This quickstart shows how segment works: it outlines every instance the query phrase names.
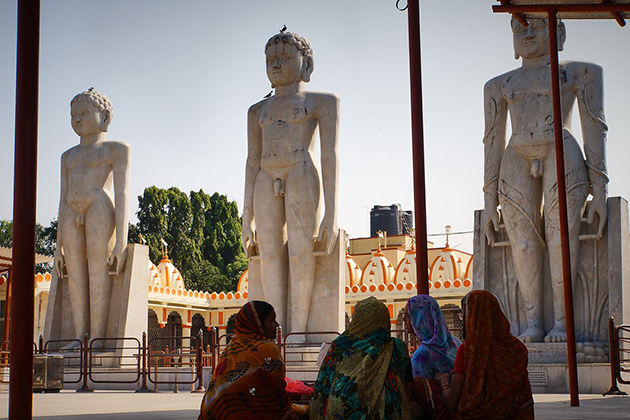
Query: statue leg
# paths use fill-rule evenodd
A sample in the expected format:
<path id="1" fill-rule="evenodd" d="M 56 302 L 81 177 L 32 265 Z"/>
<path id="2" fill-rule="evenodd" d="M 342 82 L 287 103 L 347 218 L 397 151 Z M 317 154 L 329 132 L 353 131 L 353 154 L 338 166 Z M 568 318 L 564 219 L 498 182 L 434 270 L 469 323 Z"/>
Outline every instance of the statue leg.
<path id="1" fill-rule="evenodd" d="M 291 332 L 303 332 L 307 330 L 307 326 L 315 278 L 316 257 L 313 255 L 314 245 L 313 239 L 317 234 L 318 225 L 321 219 L 319 206 L 321 193 L 319 176 L 317 170 L 312 163 L 307 161 L 294 167 L 286 178 L 286 202 L 285 207 L 287 223 L 290 280 L 289 287 L 289 315 L 288 324 Z M 297 335 L 293 341 L 303 342 L 306 337 Z"/>
<path id="2" fill-rule="evenodd" d="M 278 323 L 286 329 L 288 264 L 287 257 L 287 237 L 285 224 L 284 201 L 284 196 L 276 197 L 273 189 L 274 179 L 261 170 L 257 176 L 254 194 L 254 209 L 256 232 L 256 239 L 261 260 L 261 276 L 262 288 L 264 295 L 263 299 L 274 306 Z M 249 297 L 253 299 L 258 297 Z"/>
<path id="3" fill-rule="evenodd" d="M 557 179 L 555 165 L 555 151 L 545 162 L 544 188 L 545 198 L 545 228 L 548 247 L 553 297 L 554 321 L 554 326 L 544 339 L 548 342 L 566 342 L 566 324 L 564 300 L 563 271 L 561 239 L 558 202 Z M 574 285 L 579 252 L 579 236 L 581 228 L 581 219 L 589 189 L 587 172 L 581 151 L 574 138 L 565 134 L 564 144 L 565 152 L 565 164 L 567 195 L 567 210 L 569 233 L 569 242 L 571 265 L 571 273 Z"/>
<path id="4" fill-rule="evenodd" d="M 500 169 L 499 199 L 502 211 L 502 216 L 509 239 L 513 259 L 514 267 L 522 304 L 525 312 L 527 329 L 518 337 L 523 342 L 541 342 L 544 335 L 542 320 L 542 290 L 544 261 L 543 254 L 545 245 L 542 236 L 542 181 L 530 175 L 531 164 L 512 148 L 507 146 Z"/>
<path id="5" fill-rule="evenodd" d="M 63 246 L 63 251 L 66 268 L 68 276 L 68 288 L 71 312 L 75 335 L 74 337 L 60 337 L 63 338 L 76 338 L 82 341 L 84 335 L 89 332 L 90 317 L 89 316 L 89 297 L 88 270 L 86 256 L 86 242 L 84 225 L 77 226 L 75 222 L 77 215 L 71 210 L 66 207 L 65 210 L 60 213 L 58 225 L 59 232 Z"/>
<path id="6" fill-rule="evenodd" d="M 108 315 L 110 307 L 112 280 L 107 262 L 114 245 L 115 216 L 114 209 L 109 197 L 102 193 L 101 197 L 94 201 L 86 213 L 85 225 L 89 279 L 90 321 L 90 338 L 106 338 Z"/>

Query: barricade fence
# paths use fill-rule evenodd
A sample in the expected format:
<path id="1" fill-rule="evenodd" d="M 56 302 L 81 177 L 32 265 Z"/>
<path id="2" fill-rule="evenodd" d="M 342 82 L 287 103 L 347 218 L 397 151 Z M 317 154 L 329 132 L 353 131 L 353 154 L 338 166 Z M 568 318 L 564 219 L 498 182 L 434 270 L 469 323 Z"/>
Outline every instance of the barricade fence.
<path id="1" fill-rule="evenodd" d="M 44 341 L 40 335 L 39 343 L 33 343 L 33 355 L 51 355 L 64 357 L 63 384 L 82 384 L 79 391 L 91 392 L 90 384 L 138 384 L 137 392 L 149 392 L 149 382 L 157 389 L 157 385 L 171 384 L 175 386 L 189 384 L 195 393 L 203 391 L 203 368 L 210 368 L 210 372 L 214 371 L 220 355 L 234 335 L 230 333 L 220 334 L 216 327 L 211 327 L 208 332 L 210 336 L 210 344 L 203 348 L 203 331 L 197 336 L 189 336 L 157 337 L 147 340 L 147 334 L 143 332 L 142 341 L 132 337 L 102 338 L 90 338 L 86 335 L 83 340 L 73 339 L 63 339 Z M 328 346 L 340 333 L 335 331 L 301 332 L 290 333 L 283 337 L 281 328 L 279 326 L 275 342 L 284 359 L 287 371 L 296 372 L 312 372 L 318 369 L 317 360 L 321 359 Z M 10 353 L 10 342 L 1 342 L 0 347 L 0 383 L 9 383 Z M 403 339 L 412 355 L 419 344 L 415 336 L 405 325 L 403 329 L 393 329 L 391 335 Z M 624 368 L 618 371 L 619 382 L 628 383 L 621 380 L 621 372 L 630 372 L 630 330 L 628 326 L 621 326 L 627 335 L 627 349 L 624 354 Z M 312 336 L 319 336 L 316 341 Z"/>
<path id="2" fill-rule="evenodd" d="M 625 384 L 630 384 L 630 377 L 624 377 L 624 373 L 630 373 L 630 325 L 620 325 L 615 327 L 614 318 L 610 316 L 609 321 L 609 356 L 611 375 L 611 388 L 602 395 L 627 395 L 627 393 L 620 390 L 617 385 L 618 383 Z"/>

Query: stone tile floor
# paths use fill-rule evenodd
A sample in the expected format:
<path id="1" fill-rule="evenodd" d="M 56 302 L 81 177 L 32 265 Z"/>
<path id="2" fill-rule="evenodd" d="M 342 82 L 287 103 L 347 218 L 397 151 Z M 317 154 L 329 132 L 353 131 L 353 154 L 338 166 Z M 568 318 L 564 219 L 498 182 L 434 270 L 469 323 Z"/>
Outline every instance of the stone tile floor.
<path id="1" fill-rule="evenodd" d="M 80 419 L 103 420 L 183 419 L 195 420 L 198 415 L 202 394 L 164 392 L 145 394 L 137 394 L 127 391 L 97 391 L 93 393 L 78 393 L 71 391 L 63 391 L 59 393 L 33 394 L 33 419 L 42 420 L 76 420 Z M 594 394 L 580 395 L 580 407 L 571 407 L 569 395 L 565 394 L 534 394 L 536 416 L 537 420 L 570 419 L 578 420 L 595 419 L 599 420 L 614 419 L 630 419 L 630 396 L 603 396 Z M 8 392 L 0 392 L 0 418 L 7 418 L 8 408 Z"/>

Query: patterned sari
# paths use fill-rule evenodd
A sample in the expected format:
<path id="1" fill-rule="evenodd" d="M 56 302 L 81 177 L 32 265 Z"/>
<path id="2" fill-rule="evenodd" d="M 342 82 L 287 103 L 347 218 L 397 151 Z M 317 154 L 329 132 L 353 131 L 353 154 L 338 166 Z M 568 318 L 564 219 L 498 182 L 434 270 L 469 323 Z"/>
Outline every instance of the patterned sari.
<path id="1" fill-rule="evenodd" d="M 278 347 L 262 334 L 261 321 L 252 303 L 247 303 L 237 314 L 234 337 L 222 353 L 201 404 L 201 414 L 198 420 L 265 420 L 298 419 L 307 413 L 306 407 L 292 404 L 285 390 L 285 366 Z"/>
<path id="2" fill-rule="evenodd" d="M 421 343 L 411 358 L 413 370 L 413 376 L 433 379 L 437 373 L 452 373 L 457 349 L 461 343 L 456 337 L 452 336 L 436 300 L 428 295 L 417 295 L 410 298 L 407 304 L 407 311 L 416 336 Z"/>
<path id="3" fill-rule="evenodd" d="M 391 337 L 390 315 L 386 306 L 373 296 L 358 303 L 355 308 L 352 321 L 344 333 L 334 340 L 321 366 L 310 406 L 310 419 L 341 419 L 345 420 L 368 419 L 411 419 L 411 411 L 405 391 L 405 374 L 408 368 L 409 360 L 407 348 L 402 341 Z"/>
<path id="4" fill-rule="evenodd" d="M 488 291 L 478 290 L 470 293 L 465 300 L 465 346 L 464 360 L 465 380 L 461 398 L 457 410 L 462 419 L 472 420 L 491 419 L 527 420 L 534 419 L 533 399 L 527 373 L 528 352 L 525 346 L 510 333 L 509 323 L 500 308 L 497 299 Z"/>

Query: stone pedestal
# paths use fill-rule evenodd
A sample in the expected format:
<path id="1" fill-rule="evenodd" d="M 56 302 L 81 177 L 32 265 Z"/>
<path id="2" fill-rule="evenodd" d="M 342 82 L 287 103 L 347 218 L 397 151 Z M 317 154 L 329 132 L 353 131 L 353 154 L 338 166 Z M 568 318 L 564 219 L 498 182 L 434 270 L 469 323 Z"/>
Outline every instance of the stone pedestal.
<path id="1" fill-rule="evenodd" d="M 107 330 L 107 337 L 89 337 L 92 338 L 136 338 L 141 342 L 143 332 L 147 331 L 148 285 L 148 246 L 136 244 L 128 244 L 127 249 L 127 255 L 124 273 L 118 276 L 112 276 L 112 286 L 109 316 Z M 44 330 L 44 340 L 71 339 L 75 336 L 68 290 L 67 277 L 59 278 L 53 273 Z M 134 339 L 118 343 L 110 342 L 107 346 L 122 346 L 131 347 L 138 346 Z M 127 351 L 137 353 L 137 349 L 131 348 Z M 122 349 L 117 351 L 122 355 Z"/>
<path id="2" fill-rule="evenodd" d="M 336 243 L 331 254 L 327 255 L 321 250 L 315 249 L 317 257 L 315 278 L 307 327 L 307 332 L 325 331 L 342 333 L 345 328 L 345 252 L 344 245 L 345 231 L 340 229 Z M 254 257 L 249 260 L 249 274 L 248 291 L 250 300 L 261 299 L 264 295 L 260 278 L 260 257 Z M 307 336 L 307 342 L 330 342 L 334 337 L 329 334 L 323 335 L 314 334 Z M 298 331 L 291 331 L 282 325 L 285 333 Z"/>
<path id="3" fill-rule="evenodd" d="M 616 325 L 630 323 L 630 243 L 628 213 L 628 202 L 620 197 L 608 197 L 608 220 L 603 238 L 598 240 L 595 234 L 596 224 L 589 225 L 583 220 L 580 238 L 580 247 L 577 272 L 573 279 L 573 293 L 576 341 L 581 342 L 596 342 L 608 340 L 608 316 L 614 316 Z M 487 244 L 484 231 L 485 220 L 482 211 L 478 209 L 475 213 L 475 227 L 473 273 L 473 288 L 491 291 L 498 299 L 505 314 L 511 325 L 511 332 L 515 335 L 519 335 L 526 329 L 524 309 L 514 271 L 509 241 L 503 225 L 497 235 L 497 241 L 493 247 Z M 543 281 L 543 321 L 545 334 L 549 332 L 553 325 L 552 299 L 548 255 L 544 255 L 545 275 Z"/>

